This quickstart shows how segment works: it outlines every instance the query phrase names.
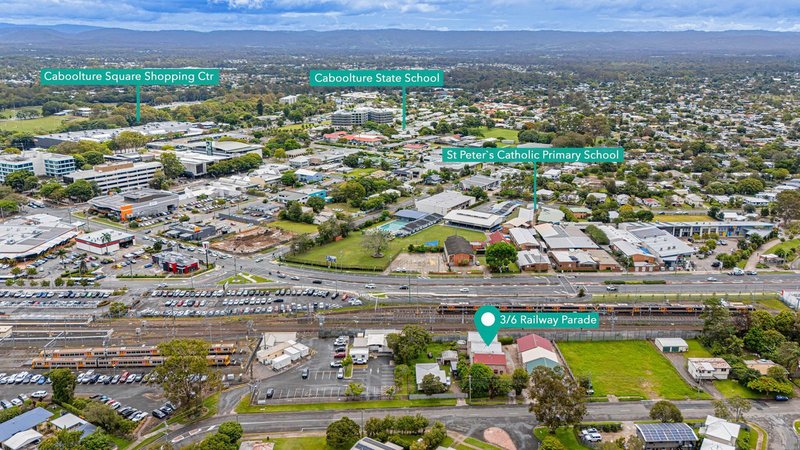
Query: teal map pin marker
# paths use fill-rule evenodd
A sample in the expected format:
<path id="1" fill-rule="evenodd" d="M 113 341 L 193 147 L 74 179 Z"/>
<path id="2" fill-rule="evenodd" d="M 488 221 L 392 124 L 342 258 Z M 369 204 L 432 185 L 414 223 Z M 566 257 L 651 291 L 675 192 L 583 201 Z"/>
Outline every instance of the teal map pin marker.
<path id="1" fill-rule="evenodd" d="M 501 314 L 498 308 L 490 305 L 484 305 L 477 310 L 474 316 L 474 323 L 479 334 L 487 346 L 490 345 L 497 335 L 500 327 Z"/>

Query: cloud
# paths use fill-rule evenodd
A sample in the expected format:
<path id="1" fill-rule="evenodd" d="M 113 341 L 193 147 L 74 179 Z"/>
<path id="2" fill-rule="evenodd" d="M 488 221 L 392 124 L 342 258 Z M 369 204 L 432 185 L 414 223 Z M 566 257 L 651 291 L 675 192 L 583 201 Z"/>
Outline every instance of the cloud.
<path id="1" fill-rule="evenodd" d="M 2 0 L 2 22 L 44 25 L 65 23 L 150 30 L 167 29 L 211 30 L 216 29 L 320 30 L 343 29 L 374 29 L 400 26 L 413 29 L 440 29 L 443 23 L 448 23 L 448 29 L 475 30 L 508 29 L 546 29 L 574 31 L 620 31 L 759 29 L 784 31 L 800 29 L 800 2 L 792 0 L 540 0 L 333 0 L 26 0 Z"/>

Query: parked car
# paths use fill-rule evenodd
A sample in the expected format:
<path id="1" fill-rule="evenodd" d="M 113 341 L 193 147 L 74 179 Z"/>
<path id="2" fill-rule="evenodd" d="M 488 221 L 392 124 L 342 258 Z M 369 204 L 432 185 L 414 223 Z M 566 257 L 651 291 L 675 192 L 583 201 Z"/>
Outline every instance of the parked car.
<path id="1" fill-rule="evenodd" d="M 308 368 L 304 368 L 302 371 L 301 375 L 302 379 L 307 379 L 309 376 L 310 372 Z"/>
<path id="2" fill-rule="evenodd" d="M 789 399 L 789 397 L 784 395 L 776 395 L 775 398 L 776 401 L 788 401 Z"/>
<path id="3" fill-rule="evenodd" d="M 273 398 L 274 394 L 274 389 L 272 388 L 267 388 L 266 392 L 265 394 L 267 399 L 269 399 Z"/>
<path id="4" fill-rule="evenodd" d="M 338 372 L 337 373 L 337 379 L 343 379 L 344 377 L 344 368 L 339 368 Z"/>

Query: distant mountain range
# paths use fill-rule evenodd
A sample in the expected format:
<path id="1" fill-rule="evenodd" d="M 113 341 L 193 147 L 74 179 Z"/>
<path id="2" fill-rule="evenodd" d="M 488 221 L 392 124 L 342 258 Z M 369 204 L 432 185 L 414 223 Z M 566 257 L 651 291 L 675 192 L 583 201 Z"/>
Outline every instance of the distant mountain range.
<path id="1" fill-rule="evenodd" d="M 696 31 L 670 32 L 573 32 L 551 31 L 434 31 L 387 29 L 383 30 L 299 31 L 142 31 L 69 25 L 39 26 L 0 24 L 0 47 L 8 50 L 24 48 L 52 49 L 71 48 L 79 50 L 124 49 L 178 50 L 183 49 L 213 49 L 268 50 L 276 52 L 367 52 L 393 53 L 404 52 L 483 51 L 523 52 L 536 54 L 569 53 L 624 53 L 658 55 L 679 54 L 788 55 L 800 55 L 800 33 L 788 33 L 761 31 L 700 32 Z"/>

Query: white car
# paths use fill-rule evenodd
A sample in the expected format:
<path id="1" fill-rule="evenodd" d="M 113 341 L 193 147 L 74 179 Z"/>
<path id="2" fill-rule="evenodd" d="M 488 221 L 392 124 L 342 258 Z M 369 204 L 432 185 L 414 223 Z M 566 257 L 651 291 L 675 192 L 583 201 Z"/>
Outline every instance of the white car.
<path id="1" fill-rule="evenodd" d="M 460 292 L 465 293 L 469 292 L 469 288 L 463 288 L 459 289 Z"/>
<path id="2" fill-rule="evenodd" d="M 41 390 L 40 391 L 36 391 L 31 394 L 31 397 L 35 399 L 42 399 L 46 397 L 47 397 L 48 393 L 47 391 Z"/>
<path id="3" fill-rule="evenodd" d="M 376 285 L 372 283 L 368 283 L 370 284 L 366 284 L 365 287 L 367 289 L 375 289 L 376 287 Z"/>

